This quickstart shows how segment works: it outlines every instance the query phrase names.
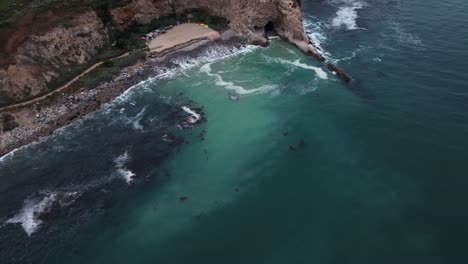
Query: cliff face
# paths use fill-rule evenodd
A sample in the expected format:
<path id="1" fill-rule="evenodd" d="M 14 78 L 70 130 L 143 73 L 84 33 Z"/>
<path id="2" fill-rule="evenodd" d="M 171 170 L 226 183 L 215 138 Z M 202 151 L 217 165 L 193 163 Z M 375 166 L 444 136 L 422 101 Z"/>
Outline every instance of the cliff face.
<path id="1" fill-rule="evenodd" d="M 71 20 L 52 28 L 43 34 L 39 35 L 32 35 L 16 49 L 16 53 L 13 59 L 14 62 L 6 67 L 0 69 L 0 96 L 8 97 L 17 100 L 36 95 L 46 89 L 46 85 L 53 77 L 58 77 L 61 72 L 74 66 L 85 63 L 96 53 L 98 48 L 103 46 L 108 40 L 108 35 L 103 24 L 94 11 L 89 11 L 75 17 Z"/>
<path id="2" fill-rule="evenodd" d="M 16 53 L 10 53 L 11 61 L 6 66 L 0 64 L 0 104 L 6 102 L 5 98 L 19 100 L 34 96 L 46 91 L 48 82 L 70 68 L 89 61 L 99 48 L 105 45 L 109 40 L 109 32 L 94 11 L 89 10 L 73 16 L 71 20 L 55 25 L 43 32 L 36 35 L 34 31 L 25 37 L 27 40 L 15 46 Z M 200 10 L 214 16 L 224 17 L 230 22 L 229 27 L 245 38 L 250 43 L 264 45 L 268 43 L 264 33 L 267 25 L 273 27 L 280 36 L 292 43 L 306 53 L 314 56 L 322 61 L 323 59 L 310 42 L 303 29 L 302 16 L 298 0 L 154 0 L 134 0 L 126 6 L 114 9 L 110 11 L 114 25 L 117 29 L 124 30 L 134 23 L 145 24 L 158 17 L 174 14 L 182 14 Z"/>
<path id="3" fill-rule="evenodd" d="M 196 10 L 203 10 L 211 15 L 223 17 L 230 21 L 229 27 L 233 30 L 243 35 L 249 42 L 262 45 L 267 44 L 267 40 L 264 36 L 264 30 L 268 23 L 272 25 L 279 35 L 295 45 L 306 53 L 314 56 L 322 62 L 323 59 L 311 43 L 304 31 L 303 26 L 302 15 L 298 0 L 193 0 L 189 1 L 185 0 L 134 0 L 132 3 L 125 7 L 114 9 L 112 13 L 115 25 L 119 28 L 124 29 L 133 23 L 147 23 L 157 17 L 173 14 L 180 14 Z"/>

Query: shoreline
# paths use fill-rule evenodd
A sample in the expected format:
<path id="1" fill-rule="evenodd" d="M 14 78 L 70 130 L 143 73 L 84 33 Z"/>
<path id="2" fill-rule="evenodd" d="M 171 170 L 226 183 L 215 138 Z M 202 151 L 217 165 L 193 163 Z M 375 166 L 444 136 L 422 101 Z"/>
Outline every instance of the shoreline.
<path id="1" fill-rule="evenodd" d="M 148 54 L 147 59 L 143 59 L 132 65 L 122 68 L 117 75 L 113 76 L 112 80 L 108 82 L 104 82 L 93 88 L 89 89 L 83 87 L 76 91 L 69 94 L 62 94 L 62 97 L 55 100 L 46 106 L 42 106 L 37 102 L 24 109 L 15 109 L 17 115 L 24 116 L 24 121 L 28 125 L 23 125 L 11 130 L 0 134 L 0 161 L 22 148 L 40 141 L 51 135 L 57 130 L 71 124 L 92 113 L 100 109 L 106 104 L 125 94 L 131 88 L 151 78 L 168 74 L 173 70 L 184 69 L 177 63 L 177 59 L 185 57 L 188 59 L 202 55 L 203 51 L 217 46 L 233 49 L 240 46 L 242 42 L 240 38 L 230 36 L 213 42 L 204 38 L 200 38 L 185 45 L 174 47 L 162 54 Z"/>

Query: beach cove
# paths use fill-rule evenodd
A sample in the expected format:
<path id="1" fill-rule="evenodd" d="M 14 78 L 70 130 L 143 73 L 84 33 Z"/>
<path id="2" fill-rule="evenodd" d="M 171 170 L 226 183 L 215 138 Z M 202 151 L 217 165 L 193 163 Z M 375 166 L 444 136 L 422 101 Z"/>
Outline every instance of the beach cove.
<path id="1" fill-rule="evenodd" d="M 467 3 L 459 0 L 441 1 L 301 0 L 305 31 L 326 60 L 353 76 L 352 84 L 346 84 L 319 62 L 280 38 L 273 39 L 269 47 L 214 43 L 172 59 L 170 67 L 145 75 L 125 92 L 89 115 L 59 130 L 48 137 L 2 158 L 0 168 L 0 203 L 0 263 L 298 263 L 431 264 L 464 263 L 468 258 L 464 245 L 468 236 L 467 180 L 466 176 L 468 116 L 467 76 L 461 69 L 468 68 L 464 41 Z"/>

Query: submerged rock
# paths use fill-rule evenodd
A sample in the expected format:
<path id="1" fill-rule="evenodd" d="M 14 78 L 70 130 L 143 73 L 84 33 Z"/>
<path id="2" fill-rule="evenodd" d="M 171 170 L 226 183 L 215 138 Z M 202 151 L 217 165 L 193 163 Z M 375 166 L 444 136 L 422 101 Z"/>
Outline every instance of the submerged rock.
<path id="1" fill-rule="evenodd" d="M 338 77 L 343 80 L 347 83 L 350 83 L 352 80 L 352 78 L 347 74 L 343 71 L 338 68 L 333 64 L 329 63 L 327 67 L 328 67 L 329 70 L 337 75 L 337 77 Z"/>

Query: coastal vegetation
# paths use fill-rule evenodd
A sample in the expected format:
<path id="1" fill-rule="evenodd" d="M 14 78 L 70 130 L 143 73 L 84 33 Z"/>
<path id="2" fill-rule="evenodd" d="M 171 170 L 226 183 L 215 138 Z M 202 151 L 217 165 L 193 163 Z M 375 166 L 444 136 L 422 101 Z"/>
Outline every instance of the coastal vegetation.
<path id="1" fill-rule="evenodd" d="M 4 114 L 0 116 L 0 121 L 2 129 L 0 131 L 2 132 L 6 132 L 12 130 L 17 127 L 18 127 L 18 123 L 16 123 L 14 118 L 11 114 L 5 113 Z"/>
<path id="2" fill-rule="evenodd" d="M 228 22 L 225 18 L 210 16 L 202 11 L 195 11 L 191 14 L 173 15 L 156 18 L 145 24 L 134 23 L 127 30 L 118 30 L 112 19 L 111 10 L 129 4 L 130 0 L 86 0 L 82 1 L 74 0 L 67 1 L 61 0 L 35 0 L 31 1 L 17 0 L 0 0 L 0 37 L 9 41 L 0 42 L 0 67 L 6 67 L 15 61 L 16 48 L 32 34 L 39 34 L 53 27 L 61 25 L 65 28 L 73 28 L 73 18 L 81 12 L 91 9 L 95 11 L 99 19 L 105 26 L 108 35 L 108 39 L 103 47 L 99 48 L 92 58 L 84 63 L 73 63 L 65 67 L 56 68 L 57 75 L 47 83 L 45 89 L 41 89 L 39 93 L 29 94 L 23 91 L 18 95 L 12 96 L 8 94 L 0 95 L 0 107 L 27 101 L 46 94 L 57 89 L 96 63 L 112 59 L 128 52 L 147 49 L 145 43 L 140 40 L 141 36 L 155 29 L 186 22 L 199 22 L 209 24 L 211 28 L 220 30 L 227 27 Z M 109 74 L 118 72 L 117 67 L 122 63 L 114 62 L 116 66 L 105 68 L 98 67 L 104 76 L 95 75 L 97 68 L 79 84 L 94 85 L 105 79 L 109 79 Z M 141 53 L 137 52 L 132 54 L 129 58 L 125 59 L 127 65 L 134 63 Z M 31 59 L 39 64 L 45 65 L 49 63 L 46 59 L 36 56 Z"/>
<path id="3" fill-rule="evenodd" d="M 72 89 L 83 88 L 91 89 L 97 86 L 103 82 L 107 82 L 112 80 L 113 76 L 120 72 L 121 69 L 125 67 L 130 66 L 145 58 L 146 54 L 143 50 L 138 50 L 131 53 L 127 56 L 119 58 L 114 60 L 110 60 L 106 61 L 84 76 L 77 81 L 72 87 Z"/>

